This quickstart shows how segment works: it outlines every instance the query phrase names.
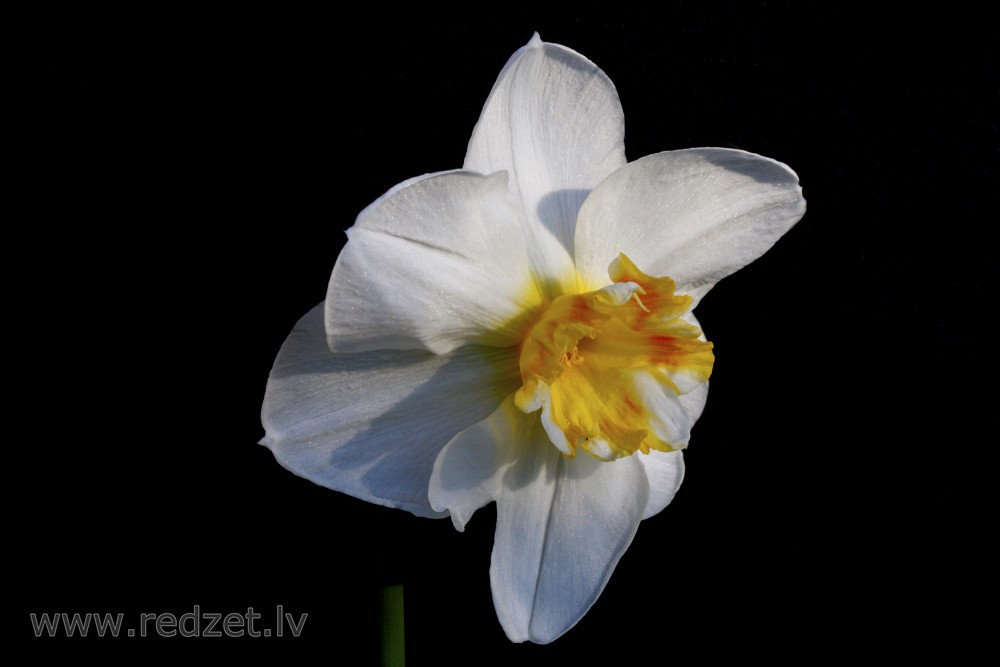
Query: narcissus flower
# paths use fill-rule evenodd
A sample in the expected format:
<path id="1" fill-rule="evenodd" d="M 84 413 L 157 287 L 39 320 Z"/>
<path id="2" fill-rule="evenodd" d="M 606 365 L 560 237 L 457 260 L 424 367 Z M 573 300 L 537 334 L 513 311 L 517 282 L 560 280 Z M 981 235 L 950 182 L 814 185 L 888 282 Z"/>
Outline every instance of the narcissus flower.
<path id="1" fill-rule="evenodd" d="M 705 404 L 714 356 L 691 310 L 716 282 L 759 257 L 805 213 L 797 175 L 782 163 L 742 151 L 710 148 L 663 152 L 625 164 L 623 111 L 611 80 L 590 61 L 566 47 L 541 42 L 537 35 L 504 66 L 475 128 L 462 170 L 420 176 L 398 185 L 359 214 L 334 269 L 325 302 L 304 316 L 285 341 L 271 372 L 263 407 L 264 443 L 286 468 L 325 487 L 427 517 L 450 517 L 460 531 L 478 507 L 497 502 L 497 523 L 490 575 L 497 616 L 511 641 L 551 642 L 572 627 L 595 602 L 641 522 L 669 504 L 683 479 L 682 451 Z"/>

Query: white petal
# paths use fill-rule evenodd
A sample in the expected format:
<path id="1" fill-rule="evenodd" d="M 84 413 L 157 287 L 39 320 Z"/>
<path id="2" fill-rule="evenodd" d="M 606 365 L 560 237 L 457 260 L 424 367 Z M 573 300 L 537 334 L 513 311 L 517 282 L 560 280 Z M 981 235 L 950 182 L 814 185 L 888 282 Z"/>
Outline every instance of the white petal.
<path id="1" fill-rule="evenodd" d="M 316 483 L 377 504 L 401 508 L 422 516 L 443 516 L 431 509 L 427 495 L 434 460 L 446 443 L 457 433 L 489 415 L 500 402 L 518 386 L 517 351 L 482 347 L 466 347 L 441 357 L 422 351 L 385 351 L 357 354 L 332 354 L 327 347 L 323 328 L 323 306 L 319 305 L 301 319 L 280 350 L 268 381 L 262 413 L 266 434 L 261 443 L 269 447 L 283 466 Z"/>
<path id="2" fill-rule="evenodd" d="M 758 258 L 801 218 L 806 207 L 795 172 L 779 162 L 743 151 L 713 148 L 704 148 L 660 153 L 643 158 L 618 170 L 594 189 L 581 209 L 576 236 L 576 259 L 584 290 L 607 284 L 607 265 L 622 251 L 649 275 L 668 275 L 678 283 L 678 291 L 700 297 L 717 281 Z"/>
<path id="3" fill-rule="evenodd" d="M 450 511 L 455 527 L 461 532 L 474 512 L 496 498 L 499 493 L 503 473 L 512 462 L 516 448 L 511 444 L 530 440 L 534 428 L 532 419 L 518 409 L 511 394 L 489 417 L 466 429 L 450 441 L 437 457 L 430 482 L 429 499 L 434 511 Z"/>
<path id="4" fill-rule="evenodd" d="M 681 404 L 687 413 L 692 426 L 700 417 L 707 401 L 709 382 L 705 382 L 700 385 L 691 391 L 678 397 Z"/>
<path id="5" fill-rule="evenodd" d="M 538 382 L 536 392 L 529 404 L 525 407 L 525 411 L 532 411 L 536 404 L 540 405 L 541 410 L 540 415 L 541 424 L 551 443 L 561 452 L 567 455 L 573 455 L 573 449 L 569 442 L 565 433 L 552 417 L 552 409 L 551 389 L 545 382 Z"/>
<path id="6" fill-rule="evenodd" d="M 661 439 L 681 447 L 687 444 L 694 421 L 682 402 L 673 389 L 664 386 L 649 373 L 639 369 L 632 374 L 632 379 L 643 406 L 650 414 L 648 425 L 653 432 Z"/>
<path id="7" fill-rule="evenodd" d="M 640 463 L 644 466 L 649 486 L 649 494 L 646 506 L 642 515 L 642 519 L 650 518 L 664 509 L 673 499 L 683 480 L 684 474 L 683 451 L 663 452 L 652 450 L 648 455 L 636 454 Z"/>
<path id="8" fill-rule="evenodd" d="M 484 176 L 469 172 L 450 172 L 411 180 L 395 188 L 364 210 L 348 233 L 349 239 L 333 270 L 326 301 L 326 325 L 330 349 L 340 352 L 386 349 L 425 349 L 442 354 L 467 344 L 514 345 L 521 333 L 516 319 L 541 301 L 532 275 L 521 213 L 517 199 L 509 192 L 505 173 Z"/>
<path id="9" fill-rule="evenodd" d="M 595 602 L 634 535 L 646 504 L 648 486 L 642 464 L 634 456 L 603 463 L 585 454 L 571 460 L 562 456 L 551 444 L 535 418 L 532 440 L 519 444 L 515 462 L 504 470 L 497 498 L 498 516 L 491 570 L 494 603 L 503 628 L 512 641 L 551 642 L 571 628 Z"/>
<path id="10" fill-rule="evenodd" d="M 507 169 L 512 175 L 512 186 L 523 200 L 526 218 L 534 224 L 536 268 L 540 274 L 558 282 L 570 280 L 566 287 L 574 292 L 572 257 L 577 213 L 589 190 L 625 163 L 624 144 L 624 115 L 613 83 L 597 66 L 576 52 L 559 45 L 542 43 L 536 35 L 530 43 L 515 53 L 503 69 L 485 105 L 471 139 L 464 167 L 484 173 Z"/>
<path id="11" fill-rule="evenodd" d="M 683 480 L 684 474 L 683 451 L 661 452 L 653 450 L 647 455 L 637 454 L 636 458 L 644 465 L 649 485 L 649 496 L 642 518 L 646 519 L 662 511 L 673 499 Z M 684 422 L 690 435 L 690 430 L 701 415 L 707 400 L 709 383 L 705 382 L 686 394 L 680 395 L 677 399 L 685 414 Z M 688 438 L 677 444 L 686 446 Z M 693 316 L 689 314 L 685 319 L 694 320 Z"/>

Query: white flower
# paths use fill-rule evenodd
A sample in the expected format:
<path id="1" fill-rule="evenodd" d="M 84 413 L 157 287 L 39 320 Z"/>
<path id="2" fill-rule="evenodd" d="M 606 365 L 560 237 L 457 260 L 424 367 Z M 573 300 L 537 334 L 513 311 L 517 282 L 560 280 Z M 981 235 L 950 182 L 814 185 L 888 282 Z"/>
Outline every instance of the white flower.
<path id="1" fill-rule="evenodd" d="M 421 176 L 396 186 L 360 214 L 333 271 L 326 301 L 300 320 L 277 356 L 263 406 L 264 441 L 283 465 L 320 485 L 426 517 L 450 516 L 460 531 L 477 508 L 496 500 L 498 519 L 490 573 L 496 612 L 510 640 L 549 643 L 572 627 L 596 600 L 641 522 L 669 504 L 683 477 L 682 449 L 705 404 L 713 357 L 690 310 L 717 281 L 759 257 L 804 214 L 805 205 L 795 173 L 776 161 L 733 149 L 696 149 L 659 153 L 625 164 L 623 112 L 612 82 L 590 61 L 563 46 L 542 43 L 537 35 L 504 66 L 474 131 L 462 170 Z"/>

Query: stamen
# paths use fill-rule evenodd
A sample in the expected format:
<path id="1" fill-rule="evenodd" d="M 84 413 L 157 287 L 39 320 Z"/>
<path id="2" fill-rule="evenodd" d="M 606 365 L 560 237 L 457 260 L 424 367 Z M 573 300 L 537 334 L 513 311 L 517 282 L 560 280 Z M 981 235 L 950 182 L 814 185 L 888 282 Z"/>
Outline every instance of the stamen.
<path id="1" fill-rule="evenodd" d="M 637 292 L 633 293 L 632 297 L 643 311 L 647 313 L 651 313 L 650 309 L 645 306 L 639 296 L 638 290 Z"/>

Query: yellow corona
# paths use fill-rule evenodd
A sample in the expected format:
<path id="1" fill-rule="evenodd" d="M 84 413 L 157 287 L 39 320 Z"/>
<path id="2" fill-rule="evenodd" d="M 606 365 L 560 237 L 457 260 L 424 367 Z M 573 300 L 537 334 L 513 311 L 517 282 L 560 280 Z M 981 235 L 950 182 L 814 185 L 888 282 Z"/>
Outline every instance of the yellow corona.
<path id="1" fill-rule="evenodd" d="M 522 412 L 542 411 L 541 418 L 551 442 L 567 456 L 575 456 L 577 447 L 600 459 L 608 460 L 652 450 L 671 451 L 679 447 L 675 436 L 652 405 L 668 399 L 663 392 L 679 395 L 708 380 L 714 361 L 711 343 L 702 339 L 699 328 L 681 319 L 691 308 L 691 296 L 673 294 L 676 286 L 669 277 L 654 278 L 640 271 L 623 253 L 608 267 L 612 284 L 590 293 L 562 295 L 549 304 L 522 344 L 519 362 L 522 384 L 514 399 Z"/>

